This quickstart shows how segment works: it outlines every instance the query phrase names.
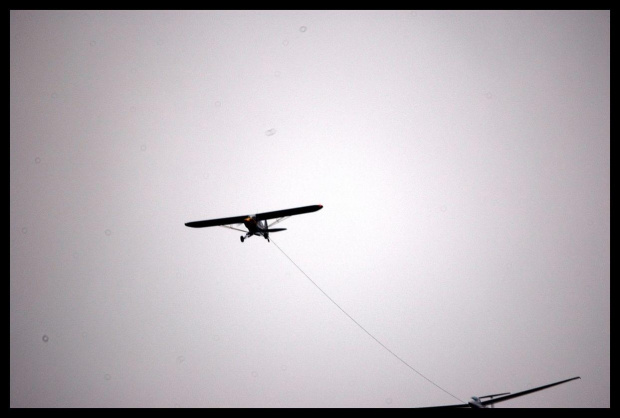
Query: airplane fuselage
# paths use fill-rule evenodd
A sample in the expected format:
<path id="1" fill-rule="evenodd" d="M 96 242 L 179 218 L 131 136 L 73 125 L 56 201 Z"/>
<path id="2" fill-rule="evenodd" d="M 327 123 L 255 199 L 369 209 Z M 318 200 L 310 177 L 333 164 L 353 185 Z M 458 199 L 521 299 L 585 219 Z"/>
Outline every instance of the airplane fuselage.
<path id="1" fill-rule="evenodd" d="M 269 241 L 269 234 L 268 225 L 266 220 L 257 220 L 255 216 L 249 216 L 243 220 L 243 223 L 248 230 L 246 236 L 241 238 L 242 243 L 246 238 L 254 235 L 258 236 L 262 236 Z"/>
<path id="2" fill-rule="evenodd" d="M 243 223 L 248 230 L 252 235 L 264 235 L 267 228 L 267 223 L 264 219 L 259 221 L 254 217 L 251 216 L 244 219 Z"/>

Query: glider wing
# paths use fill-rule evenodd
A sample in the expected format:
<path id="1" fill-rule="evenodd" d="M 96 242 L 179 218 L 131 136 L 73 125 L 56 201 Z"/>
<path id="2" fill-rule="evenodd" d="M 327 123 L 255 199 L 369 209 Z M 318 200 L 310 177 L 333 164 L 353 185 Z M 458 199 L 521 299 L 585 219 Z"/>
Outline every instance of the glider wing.
<path id="1" fill-rule="evenodd" d="M 558 385 L 580 378 L 579 376 L 553 383 L 542 386 L 535 388 L 519 392 L 510 394 L 505 396 L 495 398 L 481 402 L 484 406 L 489 405 L 504 401 L 525 395 L 545 389 Z"/>

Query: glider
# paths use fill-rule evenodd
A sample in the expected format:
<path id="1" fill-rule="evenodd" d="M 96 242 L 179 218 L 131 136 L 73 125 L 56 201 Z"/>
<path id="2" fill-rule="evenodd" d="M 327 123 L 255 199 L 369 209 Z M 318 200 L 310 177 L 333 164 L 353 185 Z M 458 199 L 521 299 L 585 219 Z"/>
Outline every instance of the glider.
<path id="1" fill-rule="evenodd" d="M 503 393 L 502 394 L 488 395 L 480 397 L 472 397 L 472 400 L 465 404 L 447 405 L 426 407 L 430 408 L 485 408 L 489 405 L 493 405 L 496 403 L 522 396 L 568 382 L 580 378 L 579 376 L 553 383 L 519 392 L 511 394 Z M 481 400 L 484 398 L 491 398 L 488 400 Z"/>
<path id="2" fill-rule="evenodd" d="M 225 218 L 197 221 L 185 223 L 186 227 L 199 228 L 216 226 L 220 226 L 246 233 L 245 236 L 240 237 L 241 242 L 254 235 L 258 236 L 262 236 L 269 241 L 269 233 L 286 230 L 286 228 L 272 228 L 272 226 L 291 216 L 318 211 L 324 207 L 321 205 L 312 205 L 308 206 L 280 210 L 250 215 L 243 215 Z M 230 225 L 240 225 L 242 222 L 249 231 L 236 228 Z M 269 225 L 266 223 L 270 219 L 277 219 Z"/>

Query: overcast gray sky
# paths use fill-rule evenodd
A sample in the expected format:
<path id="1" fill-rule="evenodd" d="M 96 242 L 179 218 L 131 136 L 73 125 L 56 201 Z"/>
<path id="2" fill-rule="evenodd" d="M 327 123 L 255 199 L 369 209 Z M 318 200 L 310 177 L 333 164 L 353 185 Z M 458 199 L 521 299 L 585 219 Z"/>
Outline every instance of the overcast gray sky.
<path id="1" fill-rule="evenodd" d="M 256 236 L 241 244 L 240 233 L 222 228 L 191 229 L 183 223 L 323 203 L 321 211 L 288 219 L 274 241 L 335 301 L 373 335 L 414 368 L 460 399 L 500 392 L 514 392 L 576 376 L 582 379 L 498 405 L 502 407 L 610 407 L 610 12 L 357 11 L 11 11 L 10 16 L 10 405 L 16 407 L 409 407 L 456 403 L 454 399 L 414 373 L 368 336 L 316 289 L 274 245 Z"/>

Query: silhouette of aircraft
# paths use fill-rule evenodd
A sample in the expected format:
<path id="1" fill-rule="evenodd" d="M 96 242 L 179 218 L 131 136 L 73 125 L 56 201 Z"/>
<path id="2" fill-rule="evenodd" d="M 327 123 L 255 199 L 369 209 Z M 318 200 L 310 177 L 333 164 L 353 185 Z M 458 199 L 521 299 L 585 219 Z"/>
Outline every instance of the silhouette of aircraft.
<path id="1" fill-rule="evenodd" d="M 269 241 L 269 233 L 286 230 L 286 228 L 272 228 L 272 226 L 286 219 L 291 216 L 318 211 L 324 207 L 321 205 L 312 205 L 308 206 L 280 210 L 250 215 L 243 215 L 225 218 L 197 221 L 185 223 L 186 227 L 199 228 L 216 226 L 220 226 L 246 233 L 240 237 L 241 242 L 254 235 L 258 236 L 262 236 Z M 240 226 L 242 223 L 249 230 L 246 231 L 230 225 Z M 277 219 L 268 226 L 267 220 Z"/>
<path id="2" fill-rule="evenodd" d="M 488 395 L 480 397 L 473 396 L 471 401 L 464 404 L 460 404 L 436 406 L 426 407 L 424 408 L 485 408 L 496 403 L 512 399 L 542 390 L 580 378 L 579 376 L 553 383 L 519 392 L 511 394 L 509 393 L 505 393 L 492 395 Z M 481 400 L 485 398 L 491 398 L 488 400 Z"/>

